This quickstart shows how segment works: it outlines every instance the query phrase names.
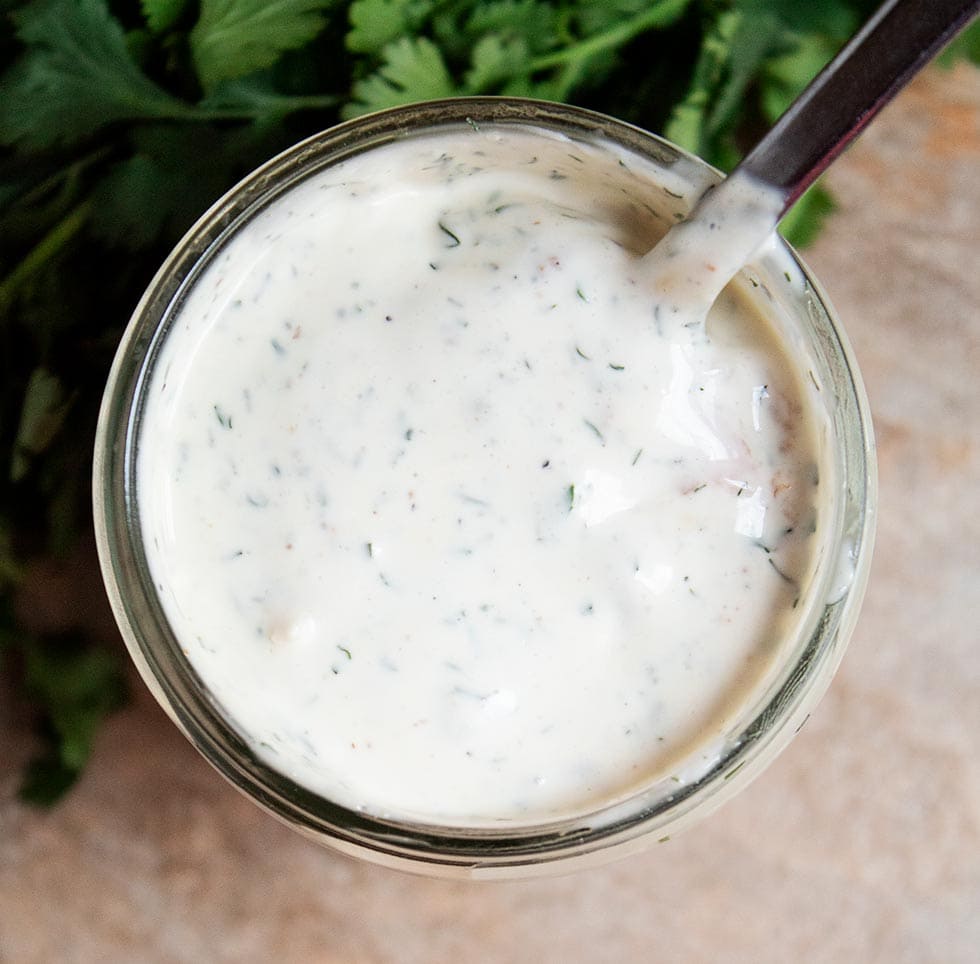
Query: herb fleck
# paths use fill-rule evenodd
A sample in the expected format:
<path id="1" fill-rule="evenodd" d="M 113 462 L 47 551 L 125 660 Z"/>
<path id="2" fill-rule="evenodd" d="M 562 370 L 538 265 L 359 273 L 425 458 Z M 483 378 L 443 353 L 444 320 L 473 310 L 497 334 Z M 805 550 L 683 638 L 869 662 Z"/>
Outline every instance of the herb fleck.
<path id="1" fill-rule="evenodd" d="M 618 364 L 610 362 L 608 367 L 615 371 L 621 371 L 625 370 L 625 365 Z"/>
<path id="2" fill-rule="evenodd" d="M 797 589 L 797 585 L 796 581 L 781 569 L 777 565 L 770 555 L 767 560 L 771 566 L 783 581 L 789 585 Z"/>
<path id="3" fill-rule="evenodd" d="M 449 248 L 454 248 L 460 246 L 461 242 L 458 236 L 440 220 L 437 222 L 440 230 L 450 239 L 450 243 L 445 246 Z"/>
<path id="4" fill-rule="evenodd" d="M 587 419 L 583 419 L 584 424 L 595 434 L 604 447 L 605 443 L 605 439 L 604 436 L 598 427 L 593 423 Z"/>
<path id="5" fill-rule="evenodd" d="M 215 414 L 220 425 L 227 430 L 233 429 L 231 416 L 224 413 L 220 407 L 216 404 L 213 406 Z"/>

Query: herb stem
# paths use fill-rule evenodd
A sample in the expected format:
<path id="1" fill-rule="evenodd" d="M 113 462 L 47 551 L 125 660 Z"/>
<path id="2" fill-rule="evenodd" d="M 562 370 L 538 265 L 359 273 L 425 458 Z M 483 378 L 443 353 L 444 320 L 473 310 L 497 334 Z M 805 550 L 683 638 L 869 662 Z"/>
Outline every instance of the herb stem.
<path id="1" fill-rule="evenodd" d="M 86 223 L 92 206 L 90 198 L 78 205 L 49 231 L 6 276 L 0 284 L 0 312 L 4 312 L 13 302 L 17 289 L 43 266 L 52 259 L 70 242 Z"/>
<path id="2" fill-rule="evenodd" d="M 169 119 L 192 122 L 208 122 L 230 120 L 252 120 L 265 117 L 279 117 L 306 110 L 322 110 L 334 108 L 340 103 L 341 98 L 333 95 L 298 95 L 290 96 L 276 95 L 253 105 L 218 107 L 209 107 L 205 103 L 194 106 L 188 105 L 186 111 L 175 112 L 170 117 L 164 114 L 158 115 L 162 119 Z"/>
<path id="3" fill-rule="evenodd" d="M 15 203 L 24 207 L 40 204 L 55 188 L 64 183 L 63 192 L 73 194 L 81 175 L 85 169 L 107 157 L 111 152 L 111 147 L 103 146 L 82 156 L 66 167 L 58 170 L 32 187 L 25 193 L 16 199 Z"/>
<path id="4" fill-rule="evenodd" d="M 530 65 L 530 73 L 543 71 L 572 62 L 581 61 L 609 49 L 615 49 L 647 30 L 668 25 L 681 15 L 691 0 L 662 0 L 651 7 L 616 25 L 589 38 L 557 51 L 534 59 Z"/>

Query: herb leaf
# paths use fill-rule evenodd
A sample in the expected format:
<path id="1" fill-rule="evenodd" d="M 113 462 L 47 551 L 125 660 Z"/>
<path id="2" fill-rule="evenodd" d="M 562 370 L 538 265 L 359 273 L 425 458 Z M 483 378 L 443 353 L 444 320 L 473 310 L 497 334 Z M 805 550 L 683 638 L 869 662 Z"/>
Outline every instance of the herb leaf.
<path id="1" fill-rule="evenodd" d="M 161 33 L 173 26 L 180 17 L 187 5 L 187 0 L 141 0 L 140 5 L 145 19 L 151 31 L 155 33 Z"/>
<path id="2" fill-rule="evenodd" d="M 516 36 L 502 37 L 495 33 L 489 33 L 478 40 L 472 49 L 470 69 L 465 74 L 464 85 L 467 92 L 473 94 L 487 91 L 502 83 L 522 74 L 528 70 L 529 51 L 526 39 Z"/>
<path id="3" fill-rule="evenodd" d="M 304 46 L 320 32 L 325 23 L 324 9 L 332 5 L 332 0 L 202 0 L 200 16 L 190 35 L 191 52 L 200 82 L 206 91 L 212 91 L 221 81 L 244 76 L 274 63 L 283 52 Z"/>
<path id="4" fill-rule="evenodd" d="M 980 67 L 980 19 L 965 29 L 940 55 L 937 62 L 942 66 L 948 68 L 959 60 L 965 60 Z"/>
<path id="5" fill-rule="evenodd" d="M 118 659 L 102 648 L 87 645 L 73 634 L 64 636 L 29 640 L 22 646 L 26 689 L 44 709 L 49 727 L 47 752 L 30 765 L 20 792 L 22 798 L 39 803 L 51 803 L 64 792 L 87 761 L 97 729 L 106 715 L 119 706 L 124 696 L 124 684 Z"/>
<path id="6" fill-rule="evenodd" d="M 779 227 L 780 233 L 793 245 L 800 248 L 807 246 L 818 236 L 825 220 L 834 211 L 836 206 L 832 197 L 819 181 L 810 187 L 782 220 Z"/>
<path id="7" fill-rule="evenodd" d="M 148 79 L 134 62 L 127 47 L 121 25 L 110 15 L 104 0 L 36 0 L 12 15 L 20 39 L 27 51 L 4 75 L 0 100 L 0 142 L 35 149 L 74 142 L 90 136 L 92 132 L 116 121 L 146 118 L 180 118 L 187 107 Z"/>
<path id="8" fill-rule="evenodd" d="M 66 399 L 64 389 L 59 379 L 49 371 L 39 367 L 32 372 L 26 390 L 10 468 L 11 481 L 17 482 L 26 476 L 34 458 L 44 452 L 58 433 L 70 406 L 72 399 Z"/>
<path id="9" fill-rule="evenodd" d="M 719 15 L 705 37 L 689 88 L 683 100 L 674 108 L 665 131 L 666 137 L 724 167 L 731 167 L 737 162 L 738 154 L 725 138 L 737 125 L 745 105 L 745 93 L 764 62 L 775 52 L 781 51 L 785 43 L 784 29 L 776 16 L 761 9 L 750 15 L 741 9 L 727 9 Z"/>
<path id="10" fill-rule="evenodd" d="M 383 52 L 384 62 L 378 70 L 353 85 L 353 99 L 343 110 L 344 117 L 349 117 L 402 104 L 451 96 L 456 90 L 440 49 L 430 40 L 424 37 L 413 38 L 403 37 L 398 41 L 385 45 Z"/>
<path id="11" fill-rule="evenodd" d="M 506 46 L 513 40 L 521 40 L 533 52 L 538 53 L 555 48 L 567 30 L 567 11 L 560 14 L 551 4 L 537 0 L 497 0 L 497 2 L 475 3 L 465 26 L 465 35 L 478 41 L 494 35 Z"/>
<path id="12" fill-rule="evenodd" d="M 351 28 L 346 37 L 346 47 L 350 52 L 366 54 L 379 54 L 388 43 L 413 32 L 423 23 L 433 6 L 432 0 L 354 0 L 350 6 L 348 15 Z"/>

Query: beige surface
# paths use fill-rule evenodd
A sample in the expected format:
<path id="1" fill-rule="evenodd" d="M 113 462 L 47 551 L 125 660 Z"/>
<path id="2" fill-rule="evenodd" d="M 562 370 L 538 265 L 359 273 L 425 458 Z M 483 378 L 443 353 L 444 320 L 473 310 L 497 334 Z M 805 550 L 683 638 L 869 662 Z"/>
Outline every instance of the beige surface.
<path id="1" fill-rule="evenodd" d="M 696 830 L 635 858 L 569 877 L 513 884 L 446 883 L 410 877 L 334 856 L 281 827 L 224 784 L 177 733 L 140 686 L 135 703 L 111 720 L 81 786 L 54 812 L 40 813 L 14 803 L 15 767 L 25 755 L 25 723 L 6 700 L 0 708 L 0 961 L 116 961 L 438 962 L 445 961 L 788 961 L 977 962 L 980 958 L 980 438 L 980 264 L 980 75 L 963 68 L 952 74 L 931 71 L 892 105 L 830 177 L 842 209 L 807 257 L 839 308 L 864 369 L 880 441 L 881 507 L 878 549 L 865 609 L 849 653 L 828 695 L 796 741 L 750 788 Z"/>

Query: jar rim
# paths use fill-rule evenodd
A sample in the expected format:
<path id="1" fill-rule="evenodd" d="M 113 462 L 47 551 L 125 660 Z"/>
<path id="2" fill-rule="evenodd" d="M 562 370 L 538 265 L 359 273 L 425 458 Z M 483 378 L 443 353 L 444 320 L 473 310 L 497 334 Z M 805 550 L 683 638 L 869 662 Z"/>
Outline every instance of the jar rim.
<path id="1" fill-rule="evenodd" d="M 828 354 L 836 421 L 835 454 L 841 458 L 842 495 L 837 501 L 831 557 L 849 558 L 853 565 L 849 586 L 835 599 L 824 601 L 835 581 L 834 565 L 824 567 L 820 612 L 815 609 L 806 644 L 740 736 L 701 777 L 656 801 L 645 791 L 577 818 L 498 826 L 452 827 L 379 817 L 353 810 L 308 791 L 258 760 L 224 717 L 183 656 L 156 595 L 141 544 L 136 499 L 135 459 L 144 393 L 158 353 L 182 299 L 218 247 L 261 209 L 319 170 L 397 139 L 460 125 L 524 125 L 624 147 L 665 166 L 680 163 L 706 187 L 722 175 L 695 156 L 642 129 L 589 110 L 527 99 L 476 97 L 413 104 L 357 118 L 306 139 L 266 163 L 234 187 L 197 222 L 164 263 L 141 300 L 124 335 L 108 381 L 97 432 L 93 489 L 97 544 L 106 588 L 126 645 L 143 678 L 170 717 L 208 761 L 240 791 L 296 829 L 341 851 L 412 871 L 443 876 L 496 877 L 547 873 L 603 861 L 674 833 L 721 804 L 761 771 L 793 736 L 829 684 L 854 625 L 867 579 L 874 533 L 876 476 L 869 405 L 852 352 L 827 297 L 798 256 L 785 243 L 764 254 L 759 270 L 774 276 L 792 268 L 801 281 L 786 297 L 797 297 L 801 319 Z"/>

